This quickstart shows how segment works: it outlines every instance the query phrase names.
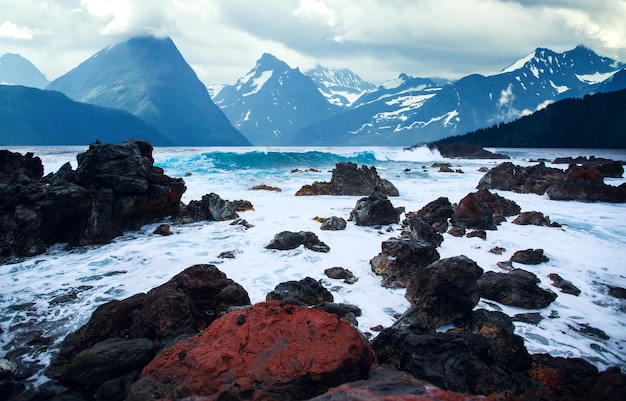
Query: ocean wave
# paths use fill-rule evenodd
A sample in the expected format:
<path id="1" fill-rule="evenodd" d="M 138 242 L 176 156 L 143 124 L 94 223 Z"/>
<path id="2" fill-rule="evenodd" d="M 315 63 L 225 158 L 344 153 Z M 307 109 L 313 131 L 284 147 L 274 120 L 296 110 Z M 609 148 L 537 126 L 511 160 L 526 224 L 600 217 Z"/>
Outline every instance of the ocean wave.
<path id="1" fill-rule="evenodd" d="M 340 162 L 352 162 L 358 165 L 375 165 L 381 162 L 424 162 L 443 159 L 439 153 L 424 146 L 419 148 L 410 149 L 396 148 L 373 148 L 367 151 L 360 148 L 326 148 L 322 149 L 300 148 L 276 148 L 270 149 L 248 148 L 235 150 L 231 148 L 223 149 L 213 148 L 195 155 L 179 154 L 167 155 L 167 150 L 163 149 L 159 152 L 164 157 L 157 157 L 156 164 L 169 171 L 179 171 L 183 169 L 189 172 L 203 173 L 213 170 L 279 170 L 299 168 L 329 168 Z"/>

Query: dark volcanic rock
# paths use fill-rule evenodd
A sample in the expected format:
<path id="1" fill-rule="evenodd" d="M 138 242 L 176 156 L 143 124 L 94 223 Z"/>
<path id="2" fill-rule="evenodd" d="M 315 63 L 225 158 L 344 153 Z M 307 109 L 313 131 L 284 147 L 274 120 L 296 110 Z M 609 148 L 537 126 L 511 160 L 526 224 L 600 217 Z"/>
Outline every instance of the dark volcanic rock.
<path id="1" fill-rule="evenodd" d="M 194 265 L 175 276 L 168 282 L 145 293 L 141 293 L 119 301 L 110 301 L 98 307 L 87 324 L 67 336 L 62 342 L 59 354 L 52 362 L 48 372 L 51 376 L 56 377 L 63 374 L 76 355 L 109 338 L 139 339 L 146 338 L 152 341 L 157 349 L 169 341 L 182 335 L 193 335 L 213 322 L 220 314 L 226 312 L 230 306 L 249 305 L 250 301 L 245 290 L 212 265 Z"/>
<path id="2" fill-rule="evenodd" d="M 544 255 L 544 249 L 527 249 L 523 250 L 517 251 L 511 256 L 510 261 L 522 264 L 529 265 L 537 265 L 546 262 L 550 260 Z"/>
<path id="3" fill-rule="evenodd" d="M 373 272 L 383 277 L 381 286 L 391 288 L 399 288 L 406 287 L 409 278 L 414 270 L 422 268 L 429 265 L 440 258 L 440 256 L 436 249 L 432 244 L 413 239 L 400 239 L 396 238 L 383 241 L 381 245 L 382 251 L 376 256 L 369 261 Z"/>
<path id="4" fill-rule="evenodd" d="M 79 353 L 71 360 L 66 368 L 57 378 L 62 383 L 70 387 L 76 387 L 84 389 L 95 389 L 107 381 L 133 372 L 138 373 L 153 357 L 155 353 L 153 341 L 145 338 L 133 339 L 109 338 Z"/>
<path id="5" fill-rule="evenodd" d="M 120 145 L 93 143 L 86 152 L 77 155 L 78 167 L 74 172 L 69 164 L 64 165 L 57 173 L 42 177 L 43 169 L 40 159 L 28 154 L 24 156 L 6 151 L 0 151 L 0 244 L 0 260 L 20 256 L 30 256 L 44 252 L 48 246 L 58 243 L 67 243 L 72 246 L 107 243 L 126 230 L 136 229 L 145 224 L 161 220 L 168 216 L 179 214 L 181 194 L 186 190 L 183 179 L 175 179 L 164 175 L 163 170 L 153 165 L 152 146 L 146 141 L 132 140 Z"/>
<path id="6" fill-rule="evenodd" d="M 479 189 L 498 189 L 522 193 L 534 193 L 543 195 L 548 187 L 554 184 L 562 181 L 565 177 L 565 172 L 560 169 L 546 167 L 544 163 L 542 162 L 534 166 L 526 167 L 522 167 L 509 162 L 504 162 L 489 170 L 481 179 L 477 187 Z"/>
<path id="7" fill-rule="evenodd" d="M 602 175 L 594 167 L 571 165 L 567 172 L 559 169 L 546 167 L 543 162 L 531 167 L 520 167 L 509 162 L 505 162 L 490 170 L 482 177 L 478 185 L 478 189 L 499 189 L 525 193 L 547 194 L 552 200 L 568 200 L 599 201 L 619 203 L 626 202 L 626 183 L 617 187 L 603 183 Z"/>
<path id="8" fill-rule="evenodd" d="M 495 153 L 486 150 L 481 147 L 467 144 L 453 144 L 436 143 L 428 145 L 432 148 L 435 147 L 443 157 L 448 158 L 478 159 L 509 159 L 509 156 Z"/>
<path id="9" fill-rule="evenodd" d="M 322 218 L 321 220 L 322 224 L 320 228 L 322 230 L 338 231 L 345 230 L 347 226 L 346 220 L 340 217 L 334 216 L 328 218 Z"/>
<path id="10" fill-rule="evenodd" d="M 350 270 L 340 267 L 334 267 L 325 269 L 324 273 L 330 278 L 337 279 L 343 279 L 345 283 L 350 284 L 354 284 L 358 279 Z"/>
<path id="11" fill-rule="evenodd" d="M 330 388 L 344 383 L 367 378 L 370 368 L 375 362 L 374 354 L 355 329 L 332 314 L 309 308 L 305 308 L 274 301 L 255 305 L 251 308 L 227 314 L 208 327 L 203 333 L 182 341 L 158 355 L 142 372 L 143 379 L 135 384 L 127 401 L 146 399 L 146 394 L 151 394 L 151 399 L 177 399 L 194 396 L 217 400 L 282 400 L 286 401 L 307 399 L 321 394 Z"/>
<path id="12" fill-rule="evenodd" d="M 553 284 L 552 285 L 558 288 L 560 288 L 561 292 L 577 296 L 581 293 L 581 290 L 574 285 L 574 284 L 569 281 L 564 279 L 559 275 L 555 273 L 552 273 L 547 276 L 552 280 Z"/>
<path id="13" fill-rule="evenodd" d="M 284 231 L 275 235 L 275 236 L 266 247 L 267 249 L 286 250 L 294 249 L 302 245 L 313 251 L 326 253 L 330 251 L 330 248 L 323 242 L 314 233 L 306 231 L 296 232 Z"/>
<path id="14" fill-rule="evenodd" d="M 546 226 L 551 227 L 561 227 L 560 223 L 551 222 L 549 216 L 544 216 L 544 214 L 540 212 L 534 211 L 528 212 L 523 212 L 518 215 L 512 222 L 513 224 L 524 225 Z"/>
<path id="15" fill-rule="evenodd" d="M 413 270 L 407 284 L 406 298 L 410 301 L 411 305 L 415 305 L 421 308 L 434 327 L 438 327 L 452 322 L 456 320 L 466 318 L 480 299 L 478 288 L 477 279 L 482 275 L 483 271 L 474 261 L 465 256 L 459 256 L 451 258 L 441 259 L 425 267 Z"/>
<path id="16" fill-rule="evenodd" d="M 604 158 L 597 158 L 594 156 L 590 156 L 589 159 L 581 156 L 575 158 L 569 157 L 561 158 L 557 158 L 551 163 L 556 164 L 565 164 L 569 165 L 576 164 L 595 169 L 603 177 L 620 178 L 623 176 L 624 172 L 623 162 Z"/>
<path id="17" fill-rule="evenodd" d="M 204 195 L 200 201 L 193 200 L 181 210 L 179 218 L 182 223 L 189 223 L 202 221 L 206 220 L 211 221 L 218 221 L 233 220 L 238 217 L 237 212 L 237 206 L 235 202 L 224 200 L 218 195 L 214 193 Z"/>
<path id="18" fill-rule="evenodd" d="M 364 165 L 358 168 L 356 164 L 349 162 L 337 163 L 332 172 L 331 182 L 315 182 L 310 185 L 306 185 L 296 192 L 296 196 L 323 195 L 338 195 L 367 196 L 374 192 L 379 192 L 389 196 L 400 196 L 397 188 L 389 181 L 381 178 L 378 174 L 375 167 L 368 167 Z"/>
<path id="19" fill-rule="evenodd" d="M 599 201 L 617 203 L 622 203 L 626 202 L 626 183 L 617 187 L 605 184 L 602 177 L 597 171 L 590 167 L 572 166 L 571 165 L 564 180 L 549 187 L 546 191 L 551 200 L 570 200 L 593 201 Z"/>
<path id="20" fill-rule="evenodd" d="M 531 360 L 524 346 L 522 338 L 513 334 L 513 325 L 506 315 L 496 312 L 478 311 L 468 326 L 451 332 L 433 332 L 425 323 L 426 317 L 419 317 L 419 312 L 413 310 L 410 315 L 402 317 L 389 328 L 383 330 L 371 343 L 379 363 L 390 364 L 411 374 L 418 379 L 425 380 L 445 390 L 477 394 L 489 394 L 494 392 L 519 393 L 531 385 L 530 380 L 524 377 L 521 372 L 531 367 Z"/>
<path id="21" fill-rule="evenodd" d="M 515 269 L 507 273 L 488 272 L 482 275 L 478 280 L 479 292 L 481 297 L 495 301 L 507 305 L 516 306 L 529 309 L 538 309 L 545 308 L 556 299 L 557 295 L 549 290 L 542 289 L 537 284 L 541 281 L 532 273 L 519 269 Z"/>
<path id="22" fill-rule="evenodd" d="M 408 233 L 410 238 L 430 243 L 436 247 L 440 246 L 444 239 L 442 235 L 438 233 L 434 227 L 420 217 L 414 216 L 409 216 L 404 220 L 403 224 L 409 230 Z"/>
<path id="23" fill-rule="evenodd" d="M 444 197 L 440 197 L 424 206 L 423 208 L 416 212 L 407 214 L 407 218 L 411 217 L 414 215 L 422 219 L 435 228 L 440 233 L 446 232 L 448 227 L 448 221 L 452 216 L 454 212 L 453 207 L 448 198 Z"/>
<path id="24" fill-rule="evenodd" d="M 402 208 L 395 208 L 384 193 L 376 192 L 369 196 L 360 199 L 353 210 L 350 215 L 351 219 L 355 221 L 358 226 L 370 226 L 392 224 L 397 224 L 400 220 L 399 216 L 405 210 Z"/>
<path id="25" fill-rule="evenodd" d="M 446 391 L 436 387 L 427 382 L 417 379 L 409 373 L 401 371 L 389 365 L 374 365 L 371 370 L 368 379 L 347 383 L 331 389 L 319 396 L 310 399 L 309 401 L 415 401 L 491 401 L 481 396 L 474 396 Z M 489 398 L 494 401 L 503 399 L 500 398 Z"/>
<path id="26" fill-rule="evenodd" d="M 278 284 L 273 291 L 267 294 L 266 301 L 278 300 L 299 305 L 318 306 L 325 302 L 333 302 L 334 299 L 331 293 L 318 281 L 310 277 L 297 281 L 290 281 Z"/>
<path id="27" fill-rule="evenodd" d="M 493 194 L 487 190 L 483 189 L 469 194 L 460 201 L 458 207 L 451 218 L 453 225 L 468 228 L 491 230 L 495 230 L 497 224 L 504 220 L 504 216 L 512 216 L 520 213 L 521 209 L 515 202 L 506 199 L 496 194 Z"/>

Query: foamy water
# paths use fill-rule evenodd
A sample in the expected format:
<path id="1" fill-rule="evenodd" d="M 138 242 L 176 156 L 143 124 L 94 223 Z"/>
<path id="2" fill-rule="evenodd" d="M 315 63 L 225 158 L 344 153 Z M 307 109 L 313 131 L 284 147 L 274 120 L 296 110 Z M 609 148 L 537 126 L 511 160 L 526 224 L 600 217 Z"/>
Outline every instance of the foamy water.
<path id="1" fill-rule="evenodd" d="M 376 166 L 380 175 L 394 183 L 401 195 L 390 199 L 395 206 L 405 206 L 407 211 L 416 211 L 432 200 L 444 195 L 454 203 L 473 191 L 483 174 L 477 168 L 496 166 L 501 161 L 447 160 L 425 148 L 408 151 L 397 148 L 223 148 L 155 148 L 154 161 L 172 177 L 184 177 L 188 189 L 183 198 L 186 203 L 212 191 L 229 200 L 244 199 L 252 202 L 255 209 L 239 215 L 255 227 L 247 230 L 230 222 L 206 222 L 172 228 L 175 235 L 164 237 L 152 234 L 157 224 L 127 234 L 108 245 L 64 251 L 62 246 L 55 247 L 46 254 L 0 268 L 0 348 L 0 356 L 20 345 L 32 330 L 39 330 L 57 345 L 65 335 L 84 324 L 98 305 L 113 299 L 122 299 L 158 286 L 189 266 L 199 263 L 213 263 L 247 290 L 253 303 L 265 300 L 265 295 L 281 282 L 311 277 L 321 280 L 332 293 L 336 301 L 360 306 L 364 314 L 358 318 L 360 330 L 376 335 L 370 327 L 392 325 L 395 315 L 410 307 L 403 290 L 382 289 L 379 277 L 372 274 L 369 261 L 381 250 L 381 241 L 400 234 L 400 225 L 390 225 L 394 232 L 349 224 L 345 231 L 322 231 L 314 217 L 348 217 L 359 197 L 341 196 L 295 197 L 294 193 L 304 184 L 330 180 L 330 171 L 338 161 L 347 161 Z M 544 319 L 537 325 L 516 322 L 516 332 L 524 337 L 530 353 L 545 352 L 555 355 L 586 358 L 601 369 L 614 365 L 626 368 L 626 303 L 607 295 L 607 285 L 626 287 L 626 205 L 617 204 L 549 201 L 548 197 L 493 191 L 517 202 L 524 211 L 540 211 L 562 224 L 562 228 L 519 226 L 506 221 L 495 231 L 487 231 L 487 241 L 476 238 L 456 238 L 447 234 L 439 251 L 442 258 L 466 254 L 486 270 L 502 271 L 495 263 L 509 259 L 515 251 L 530 248 L 543 248 L 550 261 L 537 266 L 517 266 L 533 272 L 541 279 L 541 286 L 558 293 L 556 301 L 540 312 Z M 332 250 L 328 253 L 318 253 L 302 248 L 286 251 L 264 249 L 275 234 L 285 230 L 315 232 Z M 626 151 L 502 149 L 515 158 L 514 163 L 530 166 L 529 159 L 593 154 L 626 161 Z M 32 151 L 44 161 L 46 173 L 55 171 L 67 161 L 76 167 L 75 155 L 87 148 L 41 147 L 15 151 Z M 351 270 L 360 279 L 351 285 L 325 277 L 324 270 L 335 265 Z M 551 285 L 548 273 L 557 273 L 583 291 L 579 296 L 564 294 Z M 477 307 L 503 311 L 511 316 L 532 311 L 481 301 Z M 47 350 L 22 356 L 22 361 L 39 361 L 46 365 L 54 351 L 54 345 Z M 441 173 L 430 165 L 435 161 L 447 161 L 465 173 Z M 609 340 L 573 330 L 586 325 L 602 330 Z M 281 188 L 283 192 L 251 191 L 250 186 L 265 184 Z M 224 251 L 234 251 L 236 259 L 221 259 L 217 256 Z M 505 248 L 506 252 L 499 256 L 488 252 L 494 245 Z M 315 167 L 321 172 L 290 172 L 296 168 L 303 170 Z M 625 179 L 610 179 L 611 185 L 619 185 Z M 46 378 L 35 376 L 39 383 Z"/>

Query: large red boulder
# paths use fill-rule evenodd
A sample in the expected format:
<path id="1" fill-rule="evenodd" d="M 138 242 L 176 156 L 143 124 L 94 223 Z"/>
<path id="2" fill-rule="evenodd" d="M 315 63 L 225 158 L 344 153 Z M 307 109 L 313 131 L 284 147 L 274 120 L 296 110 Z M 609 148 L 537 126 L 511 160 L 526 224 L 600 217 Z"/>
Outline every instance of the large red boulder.
<path id="1" fill-rule="evenodd" d="M 131 400 L 149 393 L 155 398 L 177 399 L 192 396 L 199 396 L 208 399 L 294 400 L 310 398 L 323 393 L 330 388 L 348 382 L 367 378 L 369 370 L 375 361 L 374 354 L 355 329 L 346 322 L 329 313 L 275 301 L 257 304 L 250 308 L 232 312 L 217 320 L 202 333 L 179 343 L 163 352 L 144 368 L 141 380 L 136 383 L 127 399 Z M 146 385 L 151 386 L 151 391 L 146 391 Z"/>

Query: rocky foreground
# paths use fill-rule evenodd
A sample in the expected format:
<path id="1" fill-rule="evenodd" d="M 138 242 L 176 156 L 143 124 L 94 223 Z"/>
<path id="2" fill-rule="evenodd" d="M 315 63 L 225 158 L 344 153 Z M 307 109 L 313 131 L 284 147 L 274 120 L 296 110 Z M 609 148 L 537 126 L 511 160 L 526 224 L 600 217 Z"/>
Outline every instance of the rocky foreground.
<path id="1" fill-rule="evenodd" d="M 522 338 L 514 333 L 513 319 L 503 313 L 474 309 L 481 298 L 529 310 L 519 318 L 533 319 L 532 311 L 548 306 L 560 295 L 539 286 L 537 277 L 517 266 L 544 263 L 543 249 L 522 249 L 501 265 L 503 272 L 487 272 L 466 256 L 441 259 L 437 250 L 445 232 L 459 236 L 484 236 L 508 217 L 516 216 L 514 223 L 559 227 L 540 212 L 522 212 L 516 203 L 490 192 L 486 187 L 525 191 L 529 188 L 545 188 L 571 181 L 606 192 L 592 167 L 571 166 L 567 172 L 557 173 L 540 165 L 531 172 L 505 163 L 489 171 L 478 189 L 453 206 L 446 197 L 434 200 L 418 211 L 405 213 L 402 235 L 382 242 L 380 253 L 370 260 L 373 273 L 381 276 L 383 287 L 404 288 L 411 307 L 371 341 L 354 326 L 361 311 L 357 306 L 334 303 L 332 294 L 313 277 L 279 284 L 262 302 L 251 306 L 247 291 L 213 265 L 194 265 L 147 293 L 100 305 L 86 325 L 66 336 L 46 373 L 51 380 L 37 388 L 25 386 L 28 369 L 7 359 L 0 360 L 0 399 L 18 400 L 378 400 L 624 400 L 626 392 L 626 376 L 617 367 L 601 372 L 584 360 L 528 354 Z M 79 157 L 76 172 L 68 164 L 55 174 L 42 177 L 41 161 L 29 154 L 25 156 L 0 151 L 2 232 L 0 244 L 3 258 L 25 257 L 41 252 L 52 243 L 65 242 L 70 246 L 107 242 L 123 231 L 170 216 L 179 224 L 203 220 L 235 220 L 237 207 L 253 207 L 243 202 L 229 202 L 212 193 L 187 205 L 180 204 L 185 182 L 165 176 L 163 171 L 153 166 L 150 144 L 133 140 L 120 146 L 96 144 Z M 397 224 L 404 209 L 394 207 L 381 189 L 385 187 L 373 168 L 337 165 L 331 182 L 307 186 L 306 195 L 339 191 L 358 181 L 372 183 L 351 194 L 361 196 L 350 216 L 357 226 Z M 321 253 L 329 249 L 313 232 L 285 232 L 276 234 L 266 247 L 279 250 L 302 246 Z M 577 291 L 565 278 L 555 275 L 553 285 L 572 297 Z M 320 218 L 323 229 L 345 229 L 343 218 Z M 350 272 L 336 267 L 325 274 L 336 279 L 357 280 Z M 517 180 L 521 175 L 525 180 L 506 185 L 503 177 Z M 73 224 L 48 225 L 53 217 L 58 223 L 69 219 Z M 73 202 L 80 213 L 69 213 Z"/>

